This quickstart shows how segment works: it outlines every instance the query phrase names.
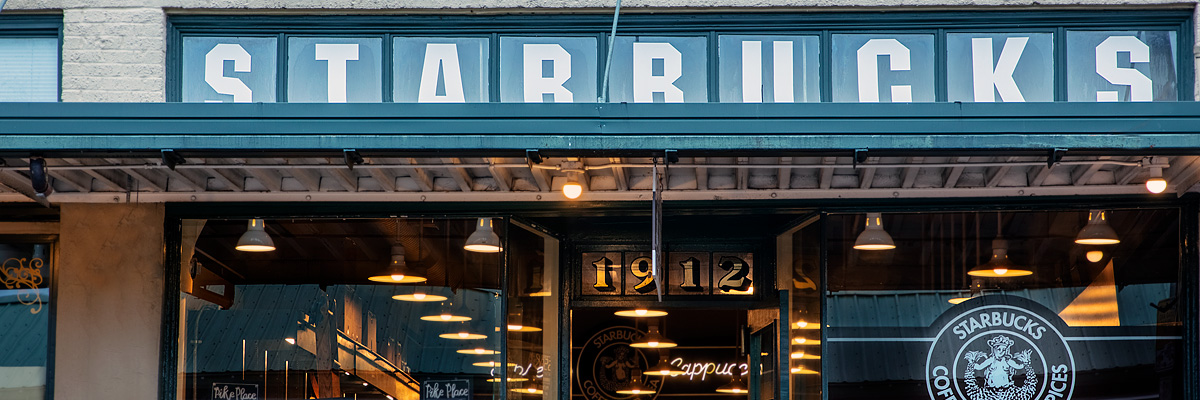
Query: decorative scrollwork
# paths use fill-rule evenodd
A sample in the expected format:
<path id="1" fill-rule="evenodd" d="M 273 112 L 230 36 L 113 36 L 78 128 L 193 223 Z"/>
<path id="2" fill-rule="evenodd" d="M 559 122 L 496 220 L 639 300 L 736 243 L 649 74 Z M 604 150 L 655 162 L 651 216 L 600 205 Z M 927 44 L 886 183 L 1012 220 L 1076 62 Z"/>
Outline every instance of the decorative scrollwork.
<path id="1" fill-rule="evenodd" d="M 20 303 L 31 307 L 29 313 L 36 314 L 42 310 L 42 303 L 41 294 L 38 288 L 43 282 L 42 269 L 45 261 L 41 258 L 28 259 L 24 258 L 10 258 L 5 260 L 0 269 L 0 275 L 6 288 L 18 290 L 17 298 Z"/>

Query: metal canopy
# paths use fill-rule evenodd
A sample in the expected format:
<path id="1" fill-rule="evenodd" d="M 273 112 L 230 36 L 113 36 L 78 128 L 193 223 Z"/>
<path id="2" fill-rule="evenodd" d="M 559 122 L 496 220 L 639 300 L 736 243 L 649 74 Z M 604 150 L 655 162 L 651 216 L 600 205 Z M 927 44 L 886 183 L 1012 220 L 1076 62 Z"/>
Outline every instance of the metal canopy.
<path id="1" fill-rule="evenodd" d="M 665 200 L 974 197 L 1141 194 L 1152 162 L 1168 164 L 1163 173 L 1178 194 L 1200 181 L 1200 106 L 1193 102 L 1172 103 L 902 104 L 219 104 L 11 103 L 0 110 L 0 201 L 25 201 L 31 196 L 27 167 L 31 156 L 45 156 L 55 192 L 50 201 L 562 201 L 558 190 L 569 172 L 584 169 L 585 200 L 649 200 L 651 158 L 675 149 L 680 157 L 665 181 Z M 544 161 L 535 165 L 525 157 L 530 149 Z"/>

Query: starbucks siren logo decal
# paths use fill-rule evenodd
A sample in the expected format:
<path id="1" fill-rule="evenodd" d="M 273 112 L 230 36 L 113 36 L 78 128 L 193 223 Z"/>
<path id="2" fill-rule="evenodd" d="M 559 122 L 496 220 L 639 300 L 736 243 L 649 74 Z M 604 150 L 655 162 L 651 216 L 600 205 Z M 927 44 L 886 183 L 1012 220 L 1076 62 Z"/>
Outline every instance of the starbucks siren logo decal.
<path id="1" fill-rule="evenodd" d="M 931 400 L 1070 400 L 1074 386 L 1075 367 L 1071 350 L 1061 334 L 1045 317 L 1023 308 L 1009 305 L 985 305 L 968 310 L 951 319 L 938 333 L 931 347 L 926 365 L 926 380 Z"/>
<path id="2" fill-rule="evenodd" d="M 635 371 L 646 371 L 649 363 L 645 354 L 629 345 L 647 334 L 631 327 L 617 326 L 604 329 L 592 336 L 584 345 L 576 361 L 576 377 L 584 395 L 589 400 L 635 399 L 654 400 L 664 380 L 661 376 L 642 375 L 642 385 L 655 390 L 655 394 L 648 396 L 644 395 L 620 394 L 615 392 L 631 385 Z"/>

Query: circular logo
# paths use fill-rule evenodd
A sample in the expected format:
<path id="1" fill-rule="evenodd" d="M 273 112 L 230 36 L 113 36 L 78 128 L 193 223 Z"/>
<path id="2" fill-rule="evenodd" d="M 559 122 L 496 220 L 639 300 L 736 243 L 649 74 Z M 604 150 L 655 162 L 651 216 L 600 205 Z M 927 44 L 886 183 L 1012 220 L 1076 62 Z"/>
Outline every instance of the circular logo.
<path id="1" fill-rule="evenodd" d="M 925 372 L 928 390 L 931 400 L 1070 400 L 1073 391 L 1075 378 L 1075 367 L 1071 351 L 1058 329 L 1043 316 L 1021 307 L 996 304 L 972 308 L 949 320 L 936 336 L 929 352 Z"/>
<path id="2" fill-rule="evenodd" d="M 649 363 L 648 358 L 641 350 L 629 346 L 633 341 L 642 338 L 646 333 L 630 327 L 618 326 L 599 331 L 584 343 L 575 364 L 577 369 L 575 375 L 581 391 L 588 400 L 632 399 L 636 397 L 640 400 L 656 398 L 663 381 L 662 376 L 641 375 L 642 385 L 656 391 L 653 395 L 647 396 L 643 395 L 621 394 L 615 392 L 631 385 L 635 373 L 647 370 Z"/>

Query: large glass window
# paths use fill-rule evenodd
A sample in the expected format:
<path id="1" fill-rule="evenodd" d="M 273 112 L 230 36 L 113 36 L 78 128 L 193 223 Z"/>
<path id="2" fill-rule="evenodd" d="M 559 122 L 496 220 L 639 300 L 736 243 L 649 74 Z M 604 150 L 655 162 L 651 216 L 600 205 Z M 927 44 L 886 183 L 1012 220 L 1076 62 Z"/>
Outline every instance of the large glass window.
<path id="1" fill-rule="evenodd" d="M 444 219 L 392 218 L 385 219 L 187 220 L 183 225 L 178 399 L 268 398 L 471 399 L 500 398 L 503 390 L 503 336 L 507 324 L 502 312 L 505 225 L 503 219 Z M 533 303 L 524 308 L 530 317 L 545 312 Z M 537 260 L 529 259 L 525 266 L 534 269 Z M 542 322 L 529 320 L 528 327 L 539 326 Z M 236 397 L 241 392 L 255 397 Z"/>
<path id="2" fill-rule="evenodd" d="M 45 399 L 48 354 L 50 310 L 49 312 L 51 270 L 50 263 L 51 245 L 47 243 L 26 243 L 0 242 L 0 278 L 3 282 L 0 286 L 0 342 L 0 398 L 16 400 Z"/>
<path id="3" fill-rule="evenodd" d="M 1183 378 L 1180 284 L 1179 213 L 1174 209 L 1112 209 L 1084 211 L 1023 211 L 830 215 L 827 220 L 827 287 L 824 293 L 826 332 L 821 370 L 830 399 L 897 397 L 947 399 L 1180 398 Z"/>

